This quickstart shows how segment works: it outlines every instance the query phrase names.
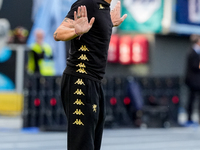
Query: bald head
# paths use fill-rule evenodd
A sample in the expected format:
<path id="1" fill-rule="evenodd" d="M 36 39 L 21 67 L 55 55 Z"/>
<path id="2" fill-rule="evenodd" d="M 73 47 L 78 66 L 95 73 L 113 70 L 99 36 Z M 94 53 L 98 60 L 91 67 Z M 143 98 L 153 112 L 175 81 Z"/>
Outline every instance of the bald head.
<path id="1" fill-rule="evenodd" d="M 1 51 L 2 47 L 4 47 L 7 43 L 9 36 L 10 24 L 7 19 L 0 19 L 0 49 Z"/>
<path id="2" fill-rule="evenodd" d="M 45 34 L 43 30 L 41 29 L 36 29 L 35 32 L 35 39 L 38 44 L 41 45 L 43 42 Z"/>

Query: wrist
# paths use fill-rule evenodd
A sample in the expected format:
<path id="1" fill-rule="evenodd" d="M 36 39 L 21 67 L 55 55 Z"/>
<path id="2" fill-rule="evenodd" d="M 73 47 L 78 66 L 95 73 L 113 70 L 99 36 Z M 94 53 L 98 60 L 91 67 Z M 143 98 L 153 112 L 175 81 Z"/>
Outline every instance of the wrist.
<path id="1" fill-rule="evenodd" d="M 76 35 L 79 36 L 81 35 L 77 33 L 76 30 L 77 29 L 74 30 Z"/>
<path id="2" fill-rule="evenodd" d="M 83 34 L 80 34 L 76 32 L 76 30 L 74 30 L 75 32 L 75 35 L 78 36 L 78 40 L 80 40 L 80 39 Z"/>

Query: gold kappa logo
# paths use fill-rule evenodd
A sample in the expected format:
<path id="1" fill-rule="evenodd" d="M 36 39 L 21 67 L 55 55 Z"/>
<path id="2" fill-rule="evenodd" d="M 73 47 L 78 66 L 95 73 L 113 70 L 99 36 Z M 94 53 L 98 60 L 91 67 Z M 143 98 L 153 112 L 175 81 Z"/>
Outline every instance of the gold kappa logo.
<path id="1" fill-rule="evenodd" d="M 83 81 L 81 80 L 83 79 L 79 79 L 73 84 L 84 85 L 85 85 Z"/>
<path id="2" fill-rule="evenodd" d="M 84 126 L 84 125 L 80 119 L 76 119 L 76 121 L 72 124 L 80 125 Z"/>
<path id="3" fill-rule="evenodd" d="M 89 51 L 87 47 L 84 45 L 85 46 L 82 45 L 80 49 L 77 51 Z"/>
<path id="4" fill-rule="evenodd" d="M 95 103 L 93 106 L 93 112 L 95 112 L 96 114 L 97 110 L 97 105 Z"/>
<path id="5" fill-rule="evenodd" d="M 76 67 L 85 68 L 86 68 L 85 64 L 83 63 L 79 63 L 81 64 L 76 65 Z"/>
<path id="6" fill-rule="evenodd" d="M 86 61 L 85 60 L 89 61 L 86 55 L 82 54 L 78 59 L 82 60 Z"/>
<path id="7" fill-rule="evenodd" d="M 105 9 L 105 7 L 101 4 L 99 4 L 99 9 Z"/>
<path id="8" fill-rule="evenodd" d="M 81 95 L 85 95 L 82 91 L 81 89 L 77 89 L 77 91 L 73 94 Z"/>
<path id="9" fill-rule="evenodd" d="M 87 74 L 87 73 L 84 68 L 80 68 L 75 72 L 78 72 L 84 74 L 84 73 Z"/>
<path id="10" fill-rule="evenodd" d="M 77 99 L 73 104 L 80 105 L 84 105 L 84 104 L 81 100 Z"/>
<path id="11" fill-rule="evenodd" d="M 80 109 L 76 109 L 76 111 L 72 114 L 80 115 L 84 115 L 82 111 Z"/>

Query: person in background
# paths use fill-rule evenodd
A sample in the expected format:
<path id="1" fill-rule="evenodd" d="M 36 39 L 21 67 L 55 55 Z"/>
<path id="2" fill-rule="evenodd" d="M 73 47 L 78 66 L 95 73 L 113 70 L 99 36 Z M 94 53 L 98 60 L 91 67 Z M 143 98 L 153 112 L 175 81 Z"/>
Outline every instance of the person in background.
<path id="1" fill-rule="evenodd" d="M 57 41 L 67 41 L 71 40 L 71 46 L 67 62 L 67 66 L 63 74 L 61 86 L 61 95 L 64 109 L 68 119 L 68 150 L 100 150 L 105 116 L 105 101 L 101 81 L 105 73 L 105 70 L 107 58 L 107 53 L 112 32 L 112 27 L 120 25 L 126 17 L 127 15 L 120 17 L 120 11 L 121 5 L 119 0 L 115 7 L 110 13 L 110 6 L 111 0 L 77 0 L 72 6 L 65 19 L 57 29 L 54 34 L 54 39 Z"/>
<path id="2" fill-rule="evenodd" d="M 36 29 L 35 32 L 35 43 L 33 43 L 30 47 L 31 50 L 30 51 L 28 55 L 28 73 L 31 74 L 38 74 L 44 76 L 51 76 L 55 75 L 54 61 L 53 58 L 53 52 L 50 45 L 44 42 L 45 33 L 44 32 L 42 29 Z"/>
<path id="3" fill-rule="evenodd" d="M 192 46 L 187 57 L 187 62 L 186 75 L 185 82 L 188 87 L 189 91 L 188 104 L 187 103 L 188 118 L 188 122 L 185 124 L 189 125 L 194 123 L 192 119 L 192 115 L 194 106 L 195 99 L 198 93 L 199 95 L 200 93 L 200 35 L 192 35 L 191 34 L 190 39 Z M 199 104 L 198 108 L 200 113 L 200 101 L 199 99 Z"/>
<path id="4" fill-rule="evenodd" d="M 10 28 L 10 24 L 8 20 L 3 18 L 0 18 L 0 91 L 12 90 L 16 90 L 15 89 L 14 79 L 13 70 L 15 67 L 13 67 L 13 62 L 11 58 L 12 58 L 13 54 L 12 50 L 8 47 L 9 32 Z M 8 68 L 9 66 L 9 70 Z"/>

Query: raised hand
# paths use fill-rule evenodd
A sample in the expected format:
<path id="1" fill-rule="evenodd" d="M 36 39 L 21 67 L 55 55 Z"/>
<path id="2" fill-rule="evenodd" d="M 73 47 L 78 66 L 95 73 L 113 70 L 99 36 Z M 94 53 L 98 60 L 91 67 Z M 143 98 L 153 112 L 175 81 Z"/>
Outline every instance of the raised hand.
<path id="1" fill-rule="evenodd" d="M 111 18 L 113 25 L 114 26 L 118 26 L 124 21 L 127 16 L 127 14 L 124 14 L 121 18 L 121 13 L 120 15 L 121 11 L 121 4 L 119 0 L 116 5 L 112 11 L 111 10 L 110 16 L 111 14 Z"/>
<path id="2" fill-rule="evenodd" d="M 75 31 L 77 35 L 81 35 L 88 32 L 91 28 L 95 20 L 95 19 L 96 18 L 92 17 L 89 23 L 88 20 L 86 6 L 81 6 L 79 7 L 78 7 L 77 11 L 78 12 L 74 11 L 74 25 Z"/>

